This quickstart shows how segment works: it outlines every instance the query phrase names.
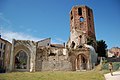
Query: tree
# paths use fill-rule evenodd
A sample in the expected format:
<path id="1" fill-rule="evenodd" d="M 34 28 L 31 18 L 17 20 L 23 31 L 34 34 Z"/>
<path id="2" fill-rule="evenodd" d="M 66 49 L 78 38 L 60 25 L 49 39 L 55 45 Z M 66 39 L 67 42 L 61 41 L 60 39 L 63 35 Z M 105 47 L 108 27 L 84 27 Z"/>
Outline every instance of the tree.
<path id="1" fill-rule="evenodd" d="M 97 51 L 95 52 L 97 52 L 99 57 L 106 57 L 106 53 L 107 45 L 104 40 L 101 40 L 97 41 Z"/>

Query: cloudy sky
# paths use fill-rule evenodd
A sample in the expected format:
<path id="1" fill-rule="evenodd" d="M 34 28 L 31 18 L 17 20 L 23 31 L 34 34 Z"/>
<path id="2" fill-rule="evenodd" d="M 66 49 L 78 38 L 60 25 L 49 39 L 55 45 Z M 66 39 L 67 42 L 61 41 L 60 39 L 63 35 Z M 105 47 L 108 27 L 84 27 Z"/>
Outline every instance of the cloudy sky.
<path id="1" fill-rule="evenodd" d="M 69 13 L 73 5 L 86 5 L 91 8 L 93 9 L 94 17 L 94 21 L 96 36 L 97 40 L 105 40 L 109 48 L 117 46 L 120 47 L 120 5 L 120 0 L 0 0 L 0 32 L 3 38 L 10 41 L 14 38 L 16 39 L 29 40 L 33 40 L 37 41 L 43 39 L 51 37 L 53 43 L 60 43 L 67 42 L 67 41 L 69 37 L 70 28 Z"/>

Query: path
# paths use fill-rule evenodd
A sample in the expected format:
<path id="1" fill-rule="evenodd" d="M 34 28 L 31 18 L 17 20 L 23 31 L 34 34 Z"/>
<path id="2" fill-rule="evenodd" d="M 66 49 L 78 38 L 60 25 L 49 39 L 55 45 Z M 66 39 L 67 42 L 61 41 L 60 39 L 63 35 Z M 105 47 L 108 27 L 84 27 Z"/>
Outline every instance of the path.
<path id="1" fill-rule="evenodd" d="M 110 73 L 106 74 L 104 74 L 106 80 L 120 80 L 120 71 L 115 71 L 117 72 L 113 72 L 113 76 L 112 77 Z"/>

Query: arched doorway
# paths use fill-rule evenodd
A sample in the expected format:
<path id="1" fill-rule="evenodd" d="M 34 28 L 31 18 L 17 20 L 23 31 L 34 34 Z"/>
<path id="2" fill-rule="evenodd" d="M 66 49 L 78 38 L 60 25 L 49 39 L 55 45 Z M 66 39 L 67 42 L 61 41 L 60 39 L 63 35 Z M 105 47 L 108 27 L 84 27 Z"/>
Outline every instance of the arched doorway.
<path id="1" fill-rule="evenodd" d="M 79 54 L 76 59 L 76 70 L 86 70 L 87 68 L 87 59 L 85 55 L 83 54 Z"/>
<path id="2" fill-rule="evenodd" d="M 28 56 L 26 52 L 22 50 L 18 52 L 15 56 L 15 66 L 14 64 L 15 69 L 27 69 L 28 67 Z"/>

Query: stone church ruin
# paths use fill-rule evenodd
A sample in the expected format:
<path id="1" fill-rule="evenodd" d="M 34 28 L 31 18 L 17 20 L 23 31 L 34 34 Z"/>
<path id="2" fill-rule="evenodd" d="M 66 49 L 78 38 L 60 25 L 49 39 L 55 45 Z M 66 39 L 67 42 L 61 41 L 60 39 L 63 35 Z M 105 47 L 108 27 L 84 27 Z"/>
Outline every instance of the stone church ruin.
<path id="1" fill-rule="evenodd" d="M 48 38 L 37 42 L 33 41 L 25 40 L 17 40 L 13 39 L 11 52 L 10 61 L 10 71 L 27 71 L 31 72 L 40 71 L 75 71 L 80 70 L 78 71 L 85 70 L 90 70 L 94 68 L 97 61 L 97 55 L 95 51 L 96 47 L 96 39 L 94 25 L 93 14 L 92 9 L 86 6 L 73 6 L 70 12 L 70 35 L 69 39 L 66 44 L 52 44 L 51 42 L 51 38 Z M 90 41 L 92 41 L 92 44 L 89 44 Z"/>

